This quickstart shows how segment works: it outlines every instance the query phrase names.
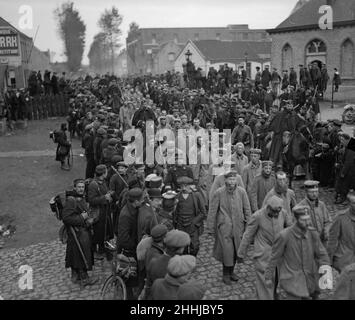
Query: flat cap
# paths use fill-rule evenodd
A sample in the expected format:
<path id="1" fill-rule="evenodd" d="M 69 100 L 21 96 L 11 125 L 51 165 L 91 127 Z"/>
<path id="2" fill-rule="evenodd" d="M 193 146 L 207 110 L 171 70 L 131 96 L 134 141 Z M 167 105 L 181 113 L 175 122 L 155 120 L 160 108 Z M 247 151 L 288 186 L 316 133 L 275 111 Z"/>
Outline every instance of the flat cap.
<path id="1" fill-rule="evenodd" d="M 275 195 L 271 197 L 267 200 L 266 204 L 272 208 L 273 209 L 277 209 L 283 207 L 283 200 L 279 197 Z"/>
<path id="2" fill-rule="evenodd" d="M 155 226 L 151 229 L 151 235 L 152 237 L 155 242 L 159 242 L 163 240 L 166 235 L 168 231 L 167 226 L 163 224 L 159 224 Z"/>
<path id="3" fill-rule="evenodd" d="M 260 155 L 262 151 L 259 149 L 252 148 L 251 150 L 250 148 L 250 154 L 256 154 Z"/>
<path id="4" fill-rule="evenodd" d="M 261 163 L 263 168 L 264 167 L 269 166 L 273 166 L 273 161 L 269 160 L 265 160 L 267 161 L 262 161 Z"/>
<path id="5" fill-rule="evenodd" d="M 116 146 L 119 142 L 119 140 L 115 138 L 110 138 L 108 141 L 108 145 L 112 146 Z"/>
<path id="6" fill-rule="evenodd" d="M 154 176 L 156 177 L 152 177 L 149 183 L 150 188 L 160 188 L 162 185 L 163 181 L 162 177 L 158 176 Z"/>
<path id="7" fill-rule="evenodd" d="M 194 180 L 193 182 L 193 179 L 187 176 L 180 176 L 182 177 L 178 177 L 177 180 L 177 184 L 180 185 L 184 185 L 182 184 L 186 185 L 193 184 Z"/>
<path id="8" fill-rule="evenodd" d="M 161 192 L 160 189 L 156 188 L 151 188 L 149 189 L 148 190 L 148 194 L 151 199 L 154 198 L 162 198 Z"/>
<path id="9" fill-rule="evenodd" d="M 170 190 L 168 191 L 162 195 L 163 199 L 172 200 L 170 199 L 175 199 L 177 195 L 178 194 L 174 191 Z"/>
<path id="10" fill-rule="evenodd" d="M 227 172 L 224 174 L 225 179 L 227 179 L 231 177 L 237 177 L 237 173 L 238 175 L 237 171 L 233 170 L 231 170 Z"/>
<path id="11" fill-rule="evenodd" d="M 105 165 L 101 164 L 97 166 L 96 165 L 95 171 L 96 175 L 99 175 L 100 176 L 105 173 L 107 169 Z"/>
<path id="12" fill-rule="evenodd" d="M 309 206 L 302 206 L 298 205 L 296 206 L 292 209 L 293 215 L 297 218 L 301 216 L 309 216 L 310 208 Z"/>
<path id="13" fill-rule="evenodd" d="M 304 182 L 304 184 L 305 188 L 309 190 L 312 189 L 318 189 L 319 181 L 312 180 L 308 180 Z"/>
<path id="14" fill-rule="evenodd" d="M 123 167 L 127 168 L 129 166 L 124 162 L 126 161 L 119 161 L 117 164 L 117 166 Z"/>
<path id="15" fill-rule="evenodd" d="M 142 189 L 138 188 L 133 188 L 129 190 L 128 195 L 129 199 L 132 200 L 138 200 L 142 199 L 143 195 L 143 193 Z"/>
<path id="16" fill-rule="evenodd" d="M 154 174 L 150 174 L 145 178 L 145 182 L 150 182 L 152 178 L 157 177 L 157 175 L 153 173 Z"/>
<path id="17" fill-rule="evenodd" d="M 179 277 L 188 274 L 193 271 L 193 270 L 196 266 L 196 258 L 193 256 L 189 255 L 185 255 L 179 256 L 181 255 L 176 255 L 170 259 L 167 268 L 168 273 L 172 276 L 175 277 Z"/>
<path id="18" fill-rule="evenodd" d="M 191 241 L 189 234 L 183 231 L 177 230 L 176 231 L 175 229 L 168 232 L 164 240 L 165 245 L 170 248 L 183 248 L 189 245 L 190 245 Z"/>

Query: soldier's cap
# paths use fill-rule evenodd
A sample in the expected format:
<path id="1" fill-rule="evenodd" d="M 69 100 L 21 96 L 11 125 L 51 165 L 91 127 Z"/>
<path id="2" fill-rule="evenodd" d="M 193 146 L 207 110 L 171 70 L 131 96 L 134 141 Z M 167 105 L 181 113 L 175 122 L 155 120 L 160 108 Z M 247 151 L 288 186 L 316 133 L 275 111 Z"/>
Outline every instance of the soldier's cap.
<path id="1" fill-rule="evenodd" d="M 119 140 L 115 138 L 110 138 L 108 141 L 108 145 L 112 146 L 116 146 L 119 142 Z"/>
<path id="2" fill-rule="evenodd" d="M 97 130 L 97 134 L 100 135 L 104 135 L 108 132 L 106 130 L 101 127 Z"/>
<path id="3" fill-rule="evenodd" d="M 153 179 L 151 178 L 157 177 L 157 175 L 153 173 L 154 174 L 150 174 L 145 178 L 145 182 L 149 182 Z"/>
<path id="4" fill-rule="evenodd" d="M 196 266 L 196 259 L 194 256 L 190 255 L 176 255 L 170 259 L 167 268 L 168 274 L 175 278 L 183 276 L 188 274 L 193 271 Z"/>
<path id="5" fill-rule="evenodd" d="M 128 165 L 124 162 L 126 161 L 119 161 L 117 164 L 118 167 L 123 167 L 128 168 Z"/>
<path id="6" fill-rule="evenodd" d="M 100 113 L 101 114 L 98 114 L 97 118 L 100 120 L 105 120 L 106 119 L 105 115 Z"/>
<path id="7" fill-rule="evenodd" d="M 237 117 L 238 119 L 241 118 L 245 119 L 245 114 L 244 113 L 240 113 Z M 242 110 L 242 112 L 243 112 L 243 111 Z"/>
<path id="8" fill-rule="evenodd" d="M 177 195 L 177 193 L 175 191 L 171 190 L 170 190 L 166 192 L 162 195 L 163 199 L 170 200 L 175 199 Z"/>
<path id="9" fill-rule="evenodd" d="M 312 180 L 308 180 L 304 182 L 304 185 L 307 190 L 318 190 L 319 181 Z"/>
<path id="10" fill-rule="evenodd" d="M 167 233 L 165 239 L 164 237 L 164 242 L 167 247 L 172 248 L 183 248 L 189 245 L 190 245 L 191 241 L 189 234 L 183 231 L 177 230 L 172 230 Z"/>
<path id="11" fill-rule="evenodd" d="M 181 119 L 177 117 L 178 118 L 174 118 L 174 122 L 181 122 Z"/>
<path id="12" fill-rule="evenodd" d="M 206 127 L 209 126 L 213 126 L 213 123 L 209 122 L 207 124 L 206 122 Z"/>
<path id="13" fill-rule="evenodd" d="M 283 207 L 283 200 L 279 197 L 275 195 L 268 199 L 266 203 L 271 209 L 275 210 Z"/>
<path id="14" fill-rule="evenodd" d="M 272 167 L 273 165 L 273 161 L 267 160 L 266 161 L 262 161 L 262 163 L 261 161 L 262 167 L 271 166 Z"/>
<path id="15" fill-rule="evenodd" d="M 305 206 L 297 205 L 292 209 L 293 215 L 294 213 L 295 218 L 298 218 L 302 216 L 309 216 L 310 211 L 310 207 L 309 206 Z"/>
<path id="16" fill-rule="evenodd" d="M 101 165 L 97 165 L 95 169 L 95 171 L 96 175 L 100 176 L 105 173 L 107 169 L 105 165 L 103 164 L 99 164 Z"/>
<path id="17" fill-rule="evenodd" d="M 132 201 L 137 200 L 141 200 L 143 196 L 143 192 L 141 188 L 133 188 L 128 191 L 128 198 Z"/>
<path id="18" fill-rule="evenodd" d="M 158 176 L 151 178 L 150 183 L 149 181 L 149 186 L 152 188 L 160 188 L 162 185 L 163 180 L 162 177 Z"/>
<path id="19" fill-rule="evenodd" d="M 135 169 L 140 169 L 144 168 L 145 170 L 145 165 L 143 164 L 135 163 L 134 165 Z"/>
<path id="20" fill-rule="evenodd" d="M 261 149 L 252 148 L 251 150 L 250 148 L 250 154 L 256 154 L 260 155 L 262 151 L 261 150 Z"/>
<path id="21" fill-rule="evenodd" d="M 148 190 L 148 194 L 151 199 L 154 198 L 162 198 L 162 196 L 161 192 L 159 188 L 151 188 L 149 189 Z"/>
<path id="22" fill-rule="evenodd" d="M 332 122 L 334 126 L 341 127 L 342 125 L 341 121 L 337 119 L 335 119 L 330 122 Z"/>
<path id="23" fill-rule="evenodd" d="M 168 231 L 167 226 L 163 224 L 159 224 L 155 226 L 151 229 L 151 235 L 154 242 L 159 242 L 163 240 L 166 235 Z"/>
<path id="24" fill-rule="evenodd" d="M 77 178 L 79 179 L 75 179 L 73 182 L 74 187 L 79 183 L 85 183 L 85 179 L 81 178 Z"/>
<path id="25" fill-rule="evenodd" d="M 233 170 L 230 170 L 224 174 L 225 179 L 227 179 L 231 177 L 237 177 L 238 174 L 237 171 Z"/>
<path id="26" fill-rule="evenodd" d="M 241 147 L 244 149 L 245 147 L 243 143 L 242 142 L 238 142 L 235 146 L 236 148 L 240 146 Z"/>
<path id="27" fill-rule="evenodd" d="M 112 156 L 111 161 L 112 163 L 116 164 L 122 161 L 123 161 L 123 157 L 120 155 L 116 154 Z"/>
<path id="28" fill-rule="evenodd" d="M 182 185 L 189 185 L 193 184 L 194 180 L 187 176 L 182 176 L 177 178 L 177 184 L 181 186 Z"/>

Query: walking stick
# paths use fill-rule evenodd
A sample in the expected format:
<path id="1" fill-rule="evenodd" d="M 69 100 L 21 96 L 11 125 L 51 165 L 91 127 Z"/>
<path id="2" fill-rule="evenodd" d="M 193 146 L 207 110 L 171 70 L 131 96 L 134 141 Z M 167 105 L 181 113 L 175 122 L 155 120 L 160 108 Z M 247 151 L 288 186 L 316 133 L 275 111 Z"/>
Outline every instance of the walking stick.
<path id="1" fill-rule="evenodd" d="M 88 263 L 85 256 L 83 252 L 80 244 L 78 240 L 75 232 L 72 226 L 69 226 L 69 229 L 74 238 L 74 240 L 77 246 L 81 256 L 85 265 L 86 270 L 90 269 L 89 268 Z"/>
<path id="2" fill-rule="evenodd" d="M 121 178 L 127 188 L 129 188 L 129 187 L 127 183 L 116 169 L 112 166 L 111 165 L 112 170 Z"/>

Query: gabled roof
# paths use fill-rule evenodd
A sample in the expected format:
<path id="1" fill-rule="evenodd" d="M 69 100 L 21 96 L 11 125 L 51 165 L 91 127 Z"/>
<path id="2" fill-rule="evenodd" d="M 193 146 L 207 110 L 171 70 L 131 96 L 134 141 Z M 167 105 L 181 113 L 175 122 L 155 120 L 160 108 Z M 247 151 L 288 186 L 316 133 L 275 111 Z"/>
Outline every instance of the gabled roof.
<path id="1" fill-rule="evenodd" d="M 32 40 L 32 38 L 23 33 L 16 28 L 4 19 L 1 16 L 0 19 L 0 27 L 9 27 L 13 29 L 24 37 L 28 39 L 28 40 Z"/>
<path id="2" fill-rule="evenodd" d="M 199 41 L 191 41 L 195 46 L 201 53 L 206 59 L 212 62 L 221 62 L 234 61 L 236 62 L 245 61 L 245 53 L 248 53 L 248 61 L 258 61 L 263 60 L 262 58 L 271 54 L 271 42 L 267 41 L 230 41 L 208 40 L 201 40 Z"/>
<path id="3" fill-rule="evenodd" d="M 320 7 L 326 5 L 331 4 L 333 11 L 333 18 L 334 26 L 349 25 L 355 24 L 355 0 L 310 0 L 302 6 L 297 10 L 293 12 L 290 16 L 274 29 L 266 30 L 270 33 L 274 33 L 298 30 L 303 30 L 310 29 L 319 28 L 319 20 L 323 14 L 319 12 Z"/>

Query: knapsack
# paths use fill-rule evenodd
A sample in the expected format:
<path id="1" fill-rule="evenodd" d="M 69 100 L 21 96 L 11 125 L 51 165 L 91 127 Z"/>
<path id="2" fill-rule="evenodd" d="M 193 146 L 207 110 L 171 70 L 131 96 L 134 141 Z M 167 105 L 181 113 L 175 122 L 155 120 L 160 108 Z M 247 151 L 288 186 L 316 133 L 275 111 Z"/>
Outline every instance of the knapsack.
<path id="1" fill-rule="evenodd" d="M 73 195 L 73 191 L 65 191 L 61 193 L 60 193 L 52 198 L 51 198 L 49 202 L 51 211 L 53 212 L 58 220 L 62 221 L 62 214 L 66 201 L 68 197 Z"/>

